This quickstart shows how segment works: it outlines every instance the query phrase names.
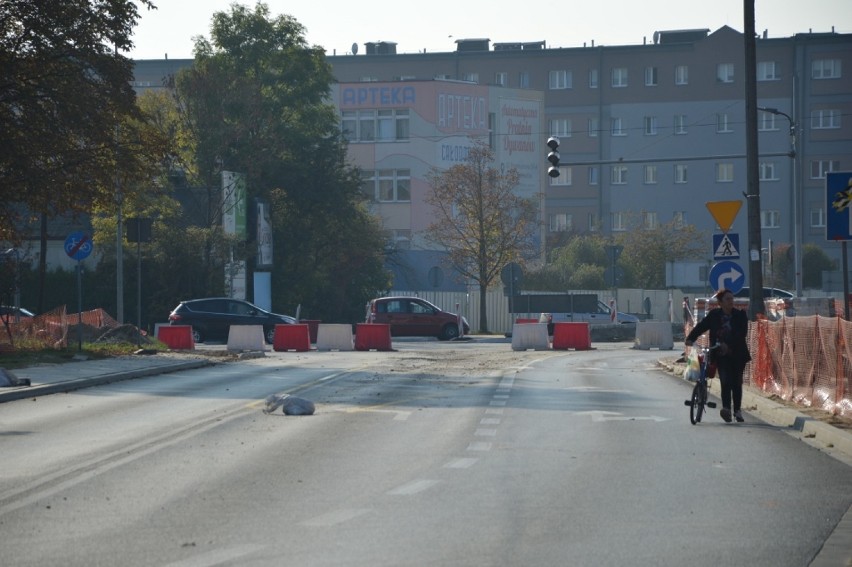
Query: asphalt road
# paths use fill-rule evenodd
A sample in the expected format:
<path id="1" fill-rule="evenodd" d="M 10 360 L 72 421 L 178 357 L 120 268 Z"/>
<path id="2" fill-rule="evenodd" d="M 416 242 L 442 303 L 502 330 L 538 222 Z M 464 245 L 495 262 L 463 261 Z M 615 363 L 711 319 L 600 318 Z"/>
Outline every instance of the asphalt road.
<path id="1" fill-rule="evenodd" d="M 807 565 L 814 561 L 849 561 L 852 550 L 835 544 L 852 533 L 843 520 L 852 504 L 852 470 L 849 465 L 748 414 L 746 424 L 727 425 L 714 415 L 692 427 L 684 404 L 690 385 L 658 369 L 659 351 L 634 351 L 619 343 L 590 351 L 506 353 L 507 344 L 400 343 L 397 353 L 277 353 L 264 358 L 115 383 L 0 405 L 0 531 L 0 556 L 4 565 L 269 565 L 290 562 L 309 565 Z M 314 401 L 317 415 L 301 417 L 262 413 L 264 397 L 282 391 Z"/>

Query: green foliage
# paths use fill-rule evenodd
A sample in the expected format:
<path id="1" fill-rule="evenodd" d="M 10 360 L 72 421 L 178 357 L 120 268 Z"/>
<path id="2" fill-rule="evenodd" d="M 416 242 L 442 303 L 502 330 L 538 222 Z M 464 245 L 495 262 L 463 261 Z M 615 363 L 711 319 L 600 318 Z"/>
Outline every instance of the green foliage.
<path id="1" fill-rule="evenodd" d="M 802 284 L 803 288 L 813 288 L 818 289 L 822 287 L 822 272 L 837 270 L 837 266 L 820 247 L 813 244 L 805 244 L 802 249 Z"/>

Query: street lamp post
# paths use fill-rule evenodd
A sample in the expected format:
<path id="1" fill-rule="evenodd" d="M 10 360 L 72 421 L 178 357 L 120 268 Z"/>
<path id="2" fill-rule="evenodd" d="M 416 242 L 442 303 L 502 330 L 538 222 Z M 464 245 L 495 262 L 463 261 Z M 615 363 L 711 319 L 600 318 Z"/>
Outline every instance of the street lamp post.
<path id="1" fill-rule="evenodd" d="M 796 124 L 792 117 L 786 113 L 776 108 L 768 107 L 758 107 L 758 110 L 772 114 L 783 116 L 788 120 L 789 124 L 790 149 L 789 156 L 791 159 L 791 182 L 793 206 L 794 233 L 793 238 L 795 289 L 796 297 L 802 297 L 802 233 L 800 209 L 800 198 L 798 190 L 796 160 L 796 138 L 797 134 L 796 129 Z"/>

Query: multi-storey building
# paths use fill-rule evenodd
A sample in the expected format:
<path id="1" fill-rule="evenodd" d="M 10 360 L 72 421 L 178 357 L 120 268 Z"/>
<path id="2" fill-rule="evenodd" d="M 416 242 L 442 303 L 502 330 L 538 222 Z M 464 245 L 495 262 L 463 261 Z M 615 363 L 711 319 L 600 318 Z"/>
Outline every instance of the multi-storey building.
<path id="1" fill-rule="evenodd" d="M 398 53 L 393 42 L 367 43 L 366 53 L 329 56 L 338 85 L 334 91 L 343 129 L 351 132 L 362 111 L 375 113 L 375 128 L 382 128 L 382 112 L 391 110 L 395 121 L 413 104 L 349 108 L 340 93 L 348 89 L 390 88 L 403 83 L 428 93 L 427 85 L 457 85 L 461 89 L 484 88 L 490 101 L 506 95 L 517 100 L 542 100 L 543 114 L 531 136 L 535 159 L 525 163 L 528 179 L 538 179 L 543 199 L 542 224 L 545 237 L 568 231 L 614 234 L 628 229 L 637 218 L 647 227 L 672 221 L 712 232 L 716 224 L 704 205 L 710 201 L 743 200 L 746 192 L 745 67 L 743 35 L 728 26 L 715 30 L 660 31 L 642 45 L 548 48 L 544 42 L 490 44 L 488 39 L 456 40 L 456 51 L 433 53 Z M 821 246 L 831 258 L 840 259 L 840 245 L 825 238 L 827 172 L 852 170 L 852 34 L 804 33 L 785 38 L 758 37 L 756 44 L 757 106 L 771 110 L 758 113 L 762 247 L 800 241 Z M 370 192 L 376 209 L 392 232 L 417 250 L 428 246 L 418 236 L 424 225 L 423 197 L 413 193 L 400 216 L 398 189 L 392 203 L 383 198 L 381 170 L 408 171 L 418 179 L 424 164 L 442 166 L 448 162 L 435 152 L 441 144 L 411 144 L 391 160 L 387 145 L 355 136 L 349 149 L 355 163 L 374 176 Z M 137 87 L 160 86 L 160 77 L 192 62 L 185 61 L 137 61 Z M 545 141 L 550 134 L 561 138 L 561 176 L 552 179 L 545 175 Z M 746 247 L 747 219 L 745 204 L 730 232 L 742 234 L 741 247 Z M 435 123 L 408 124 L 412 134 L 434 135 Z M 500 132 L 489 119 L 486 129 L 493 146 L 498 149 Z M 419 99 L 439 112 L 439 95 Z M 500 106 L 489 102 L 489 115 L 497 113 Z M 712 245 L 707 242 L 707 259 L 712 259 Z"/>

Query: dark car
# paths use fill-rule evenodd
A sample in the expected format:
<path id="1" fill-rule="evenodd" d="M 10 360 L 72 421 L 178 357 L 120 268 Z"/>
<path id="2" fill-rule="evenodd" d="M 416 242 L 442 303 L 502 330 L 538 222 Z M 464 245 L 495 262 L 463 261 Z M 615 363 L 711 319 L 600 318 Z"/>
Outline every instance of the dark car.
<path id="1" fill-rule="evenodd" d="M 4 320 L 14 321 L 16 312 L 15 307 L 11 306 L 0 306 L 0 316 Z M 24 308 L 18 308 L 17 312 L 21 318 L 30 318 L 36 316 L 31 312 Z"/>
<path id="2" fill-rule="evenodd" d="M 203 342 L 209 339 L 227 340 L 231 325 L 262 325 L 266 342 L 273 343 L 275 326 L 279 324 L 292 324 L 296 322 L 295 318 L 289 316 L 269 312 L 243 300 L 227 298 L 205 298 L 193 300 L 182 301 L 169 315 L 169 322 L 173 325 L 192 325 L 194 342 Z"/>
<path id="3" fill-rule="evenodd" d="M 384 297 L 369 301 L 367 308 L 367 323 L 389 324 L 391 336 L 433 336 L 441 340 L 449 340 L 459 337 L 460 333 L 459 322 L 465 334 L 469 333 L 470 328 L 465 318 L 442 310 L 426 300 L 415 297 Z"/>
<path id="4" fill-rule="evenodd" d="M 786 290 L 775 288 L 763 287 L 763 296 L 765 299 L 774 298 L 786 299 L 791 300 L 795 298 L 795 294 Z M 750 287 L 744 287 L 733 295 L 738 298 L 750 298 Z"/>

